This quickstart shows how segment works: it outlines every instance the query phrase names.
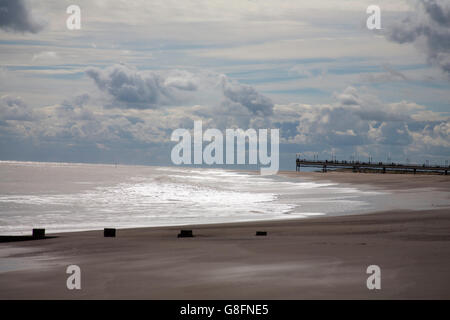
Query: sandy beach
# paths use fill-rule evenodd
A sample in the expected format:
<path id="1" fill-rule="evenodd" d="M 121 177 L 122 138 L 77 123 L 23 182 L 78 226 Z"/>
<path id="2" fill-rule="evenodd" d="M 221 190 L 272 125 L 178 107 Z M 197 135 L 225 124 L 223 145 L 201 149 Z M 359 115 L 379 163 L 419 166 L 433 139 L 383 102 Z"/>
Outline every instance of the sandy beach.
<path id="1" fill-rule="evenodd" d="M 311 304 L 314 316 L 328 310 L 333 315 L 380 316 L 380 300 L 414 300 L 399 304 L 399 314 L 409 311 L 416 316 L 417 299 L 450 300 L 450 0 L 360 1 L 356 0 L 290 1 L 212 1 L 0 0 L 0 298 L 16 317 L 23 310 L 31 310 L 33 316 L 72 313 L 92 314 L 84 300 L 113 300 L 114 308 L 101 303 L 98 309 L 104 318 L 119 309 L 118 300 L 145 300 L 142 309 L 123 307 L 149 317 L 164 314 L 164 318 L 232 318 L 242 320 L 258 317 L 282 319 L 307 315 L 302 305 Z M 46 300 L 66 300 L 62 311 Z M 425 306 L 422 311 L 428 316 L 437 309 Z M 327 300 L 342 300 L 325 309 Z M 320 300 L 315 303 L 303 303 L 299 300 Z M 24 300 L 33 300 L 29 309 Z"/>
<path id="2" fill-rule="evenodd" d="M 182 229 L 193 229 L 195 238 L 176 238 L 181 227 L 142 228 L 117 230 L 117 238 L 103 238 L 103 230 L 59 234 L 57 238 L 0 244 L 0 257 L 3 267 L 0 277 L 0 299 L 261 299 L 450 299 L 450 200 L 449 207 L 418 211 L 393 210 L 369 214 L 334 217 L 324 217 L 292 220 L 188 226 Z M 419 192 L 422 187 L 446 192 L 450 191 L 450 176 L 334 173 L 299 173 L 304 177 L 316 180 L 326 180 L 355 185 L 364 185 L 394 192 Z M 73 264 L 79 265 L 82 275 L 82 290 L 68 290 L 66 286 L 66 267 Z M 366 268 L 370 265 L 378 265 L 381 269 L 381 290 L 368 290 Z M 267 237 L 255 237 L 255 231 L 268 231 Z M 297 173 L 282 173 L 294 177 Z"/>

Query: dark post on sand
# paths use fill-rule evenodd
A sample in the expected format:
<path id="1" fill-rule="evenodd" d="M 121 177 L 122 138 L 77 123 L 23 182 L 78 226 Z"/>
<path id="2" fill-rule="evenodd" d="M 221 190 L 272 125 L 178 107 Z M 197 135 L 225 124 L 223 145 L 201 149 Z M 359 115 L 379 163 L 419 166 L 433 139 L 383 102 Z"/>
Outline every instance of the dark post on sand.
<path id="1" fill-rule="evenodd" d="M 104 228 L 104 237 L 116 237 L 116 229 L 112 228 Z"/>
<path id="2" fill-rule="evenodd" d="M 32 230 L 32 234 L 33 238 L 38 239 L 44 239 L 45 237 L 45 229 L 41 228 L 35 228 Z"/>
<path id="3" fill-rule="evenodd" d="M 192 230 L 181 230 L 177 237 L 180 238 L 189 237 L 193 237 L 193 233 Z"/>

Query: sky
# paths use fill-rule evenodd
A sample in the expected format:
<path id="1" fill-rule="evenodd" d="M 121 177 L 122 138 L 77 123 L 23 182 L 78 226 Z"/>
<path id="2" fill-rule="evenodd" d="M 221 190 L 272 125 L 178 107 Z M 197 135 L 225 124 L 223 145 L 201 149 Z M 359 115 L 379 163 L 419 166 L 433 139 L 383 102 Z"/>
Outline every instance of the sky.
<path id="1" fill-rule="evenodd" d="M 171 165 L 170 152 L 175 143 L 170 141 L 171 133 L 178 128 L 192 129 L 195 120 L 202 120 L 204 129 L 249 128 L 278 128 L 280 132 L 280 169 L 294 169 L 296 152 L 307 157 L 350 159 L 420 163 L 444 164 L 450 157 L 450 0 L 322 0 L 318 1 L 288 0 L 115 0 L 0 0 L 0 160 L 84 162 Z M 369 30 L 366 25 L 368 5 L 378 5 L 381 10 L 381 29 Z M 81 7 L 81 29 L 69 30 L 65 23 L 70 15 L 65 11 L 71 4 Z"/>

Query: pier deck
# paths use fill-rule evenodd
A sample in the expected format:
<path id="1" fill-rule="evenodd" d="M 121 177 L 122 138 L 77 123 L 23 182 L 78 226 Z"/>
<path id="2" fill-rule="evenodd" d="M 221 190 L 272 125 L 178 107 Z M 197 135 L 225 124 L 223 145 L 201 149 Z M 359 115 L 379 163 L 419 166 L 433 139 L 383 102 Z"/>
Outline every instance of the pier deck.
<path id="1" fill-rule="evenodd" d="M 339 168 L 346 169 L 351 169 L 355 172 L 360 172 L 366 170 L 378 171 L 381 173 L 385 173 L 388 171 L 400 171 L 412 173 L 425 172 L 441 173 L 447 176 L 450 166 L 435 166 L 412 164 L 389 163 L 377 162 L 373 163 L 369 162 L 329 160 L 310 160 L 298 158 L 296 160 L 296 171 L 300 171 L 302 166 L 305 167 L 313 167 L 322 168 L 322 172 L 327 172 L 328 169 L 335 169 Z"/>

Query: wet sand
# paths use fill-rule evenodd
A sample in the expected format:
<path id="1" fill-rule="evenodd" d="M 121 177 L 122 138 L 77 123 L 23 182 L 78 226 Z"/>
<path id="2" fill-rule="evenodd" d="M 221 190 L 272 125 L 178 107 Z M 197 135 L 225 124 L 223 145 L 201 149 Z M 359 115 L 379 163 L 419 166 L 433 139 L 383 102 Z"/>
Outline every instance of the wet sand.
<path id="1" fill-rule="evenodd" d="M 384 190 L 390 190 L 394 191 L 407 190 L 422 188 L 434 188 L 443 191 L 450 192 L 450 175 L 407 174 L 392 174 L 370 173 L 357 173 L 330 171 L 326 173 L 318 172 L 305 172 L 281 171 L 280 174 L 292 177 L 300 177 L 310 179 L 316 181 L 331 181 L 339 183 L 349 184 L 366 185 Z"/>
<path id="2" fill-rule="evenodd" d="M 92 298 L 151 299 L 355 299 L 450 299 L 450 208 L 442 208 L 434 210 L 377 212 L 372 214 L 277 221 L 192 226 L 195 238 L 176 238 L 180 227 L 126 229 L 118 230 L 116 238 L 103 238 L 103 231 L 94 231 L 60 234 L 58 238 L 0 244 L 0 260 L 9 261 L 2 273 L 0 261 L 0 299 L 88 299 Z M 418 188 L 432 187 L 442 191 L 449 191 L 449 176 L 424 176 L 339 173 L 325 174 L 304 173 L 311 179 L 323 179 L 345 183 L 370 185 L 383 189 L 411 192 Z M 82 274 L 82 290 L 67 290 L 66 285 L 66 267 L 72 264 L 80 266 Z M 366 286 L 366 267 L 377 264 L 381 269 L 381 290 L 368 290 Z M 255 237 L 255 231 L 268 231 L 267 237 Z"/>

